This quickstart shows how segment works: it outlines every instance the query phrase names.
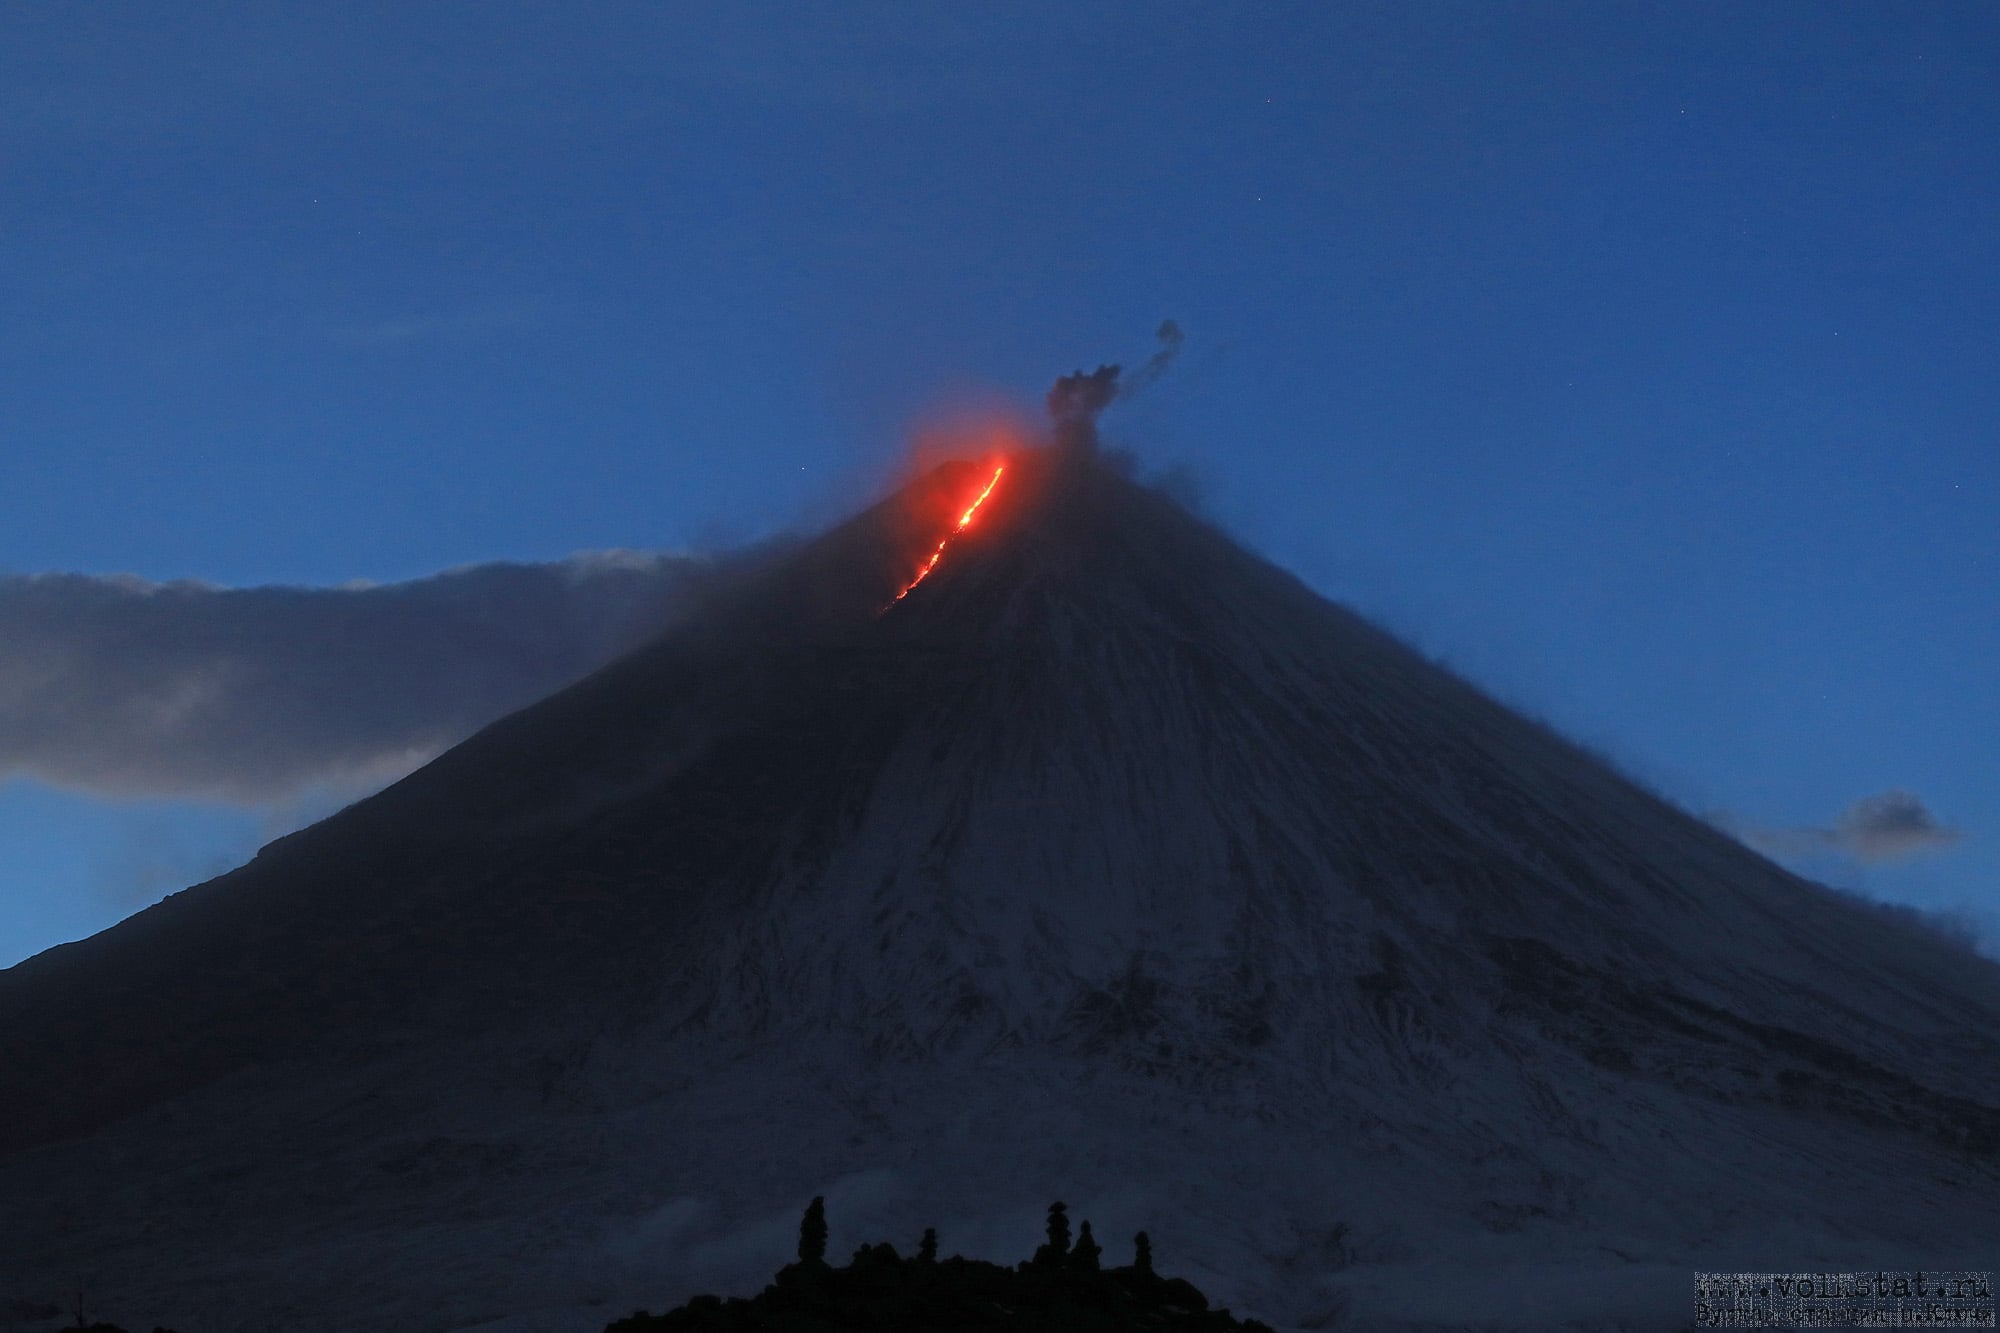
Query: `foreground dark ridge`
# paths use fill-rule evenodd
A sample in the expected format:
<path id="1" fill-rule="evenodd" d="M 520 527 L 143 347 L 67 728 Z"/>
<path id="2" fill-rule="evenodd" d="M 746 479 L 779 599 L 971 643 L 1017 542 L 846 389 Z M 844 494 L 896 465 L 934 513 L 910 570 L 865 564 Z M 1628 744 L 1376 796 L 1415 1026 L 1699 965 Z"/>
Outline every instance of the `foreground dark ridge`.
<path id="1" fill-rule="evenodd" d="M 1238 1321 L 1225 1309 L 1211 1311 L 1207 1297 L 1191 1282 L 1155 1274 L 1148 1234 L 1135 1235 L 1133 1264 L 1107 1269 L 1087 1219 L 1072 1245 L 1065 1204 L 1050 1205 L 1046 1240 L 1032 1258 L 1012 1268 L 956 1256 L 939 1260 L 936 1230 L 927 1228 L 912 1258 L 904 1259 L 887 1243 L 860 1246 L 848 1265 L 834 1269 L 825 1262 L 827 1230 L 823 1198 L 815 1197 L 802 1218 L 797 1261 L 784 1266 L 760 1295 L 748 1299 L 699 1296 L 658 1317 L 642 1310 L 608 1325 L 604 1333 L 917 1333 L 949 1333 L 972 1329 L 1053 1333 L 1272 1333 L 1255 1319 Z M 60 1316 L 57 1307 L 11 1302 L 0 1306 L 10 1328 L 20 1317 L 40 1321 Z M 84 1323 L 80 1293 L 72 1333 L 127 1333 L 122 1327 L 104 1322 Z"/>
<path id="2" fill-rule="evenodd" d="M 1148 1234 L 1135 1235 L 1133 1264 L 1107 1269 L 1087 1219 L 1072 1245 L 1065 1204 L 1050 1206 L 1046 1240 L 1033 1257 L 1012 1268 L 957 1256 L 939 1260 L 936 1230 L 926 1230 L 914 1256 L 905 1260 L 887 1243 L 861 1246 L 846 1267 L 832 1268 L 825 1263 L 826 1225 L 822 1198 L 815 1198 L 802 1219 L 798 1261 L 786 1265 L 757 1297 L 747 1299 L 700 1296 L 661 1316 L 641 1311 L 608 1325 L 604 1333 L 829 1333 L 841 1329 L 881 1333 L 955 1333 L 960 1330 L 1031 1333 L 1272 1333 L 1256 1319 L 1238 1321 L 1225 1309 L 1211 1310 L 1206 1296 L 1189 1281 L 1155 1274 Z"/>

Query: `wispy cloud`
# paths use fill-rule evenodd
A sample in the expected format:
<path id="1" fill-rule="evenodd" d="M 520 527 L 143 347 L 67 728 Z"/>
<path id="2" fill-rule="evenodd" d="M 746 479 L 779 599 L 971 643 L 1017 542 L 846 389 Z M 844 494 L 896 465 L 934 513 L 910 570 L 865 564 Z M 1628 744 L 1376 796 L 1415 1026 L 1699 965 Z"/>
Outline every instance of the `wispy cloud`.
<path id="1" fill-rule="evenodd" d="M 258 845 L 291 830 L 291 826 L 275 826 L 269 819 L 236 831 L 218 844 L 209 830 L 184 827 L 171 817 L 177 806 L 169 806 L 164 813 L 142 806 L 128 813 L 115 828 L 90 854 L 90 875 L 99 899 L 123 914 L 159 901 L 164 895 L 220 875 L 249 858 Z"/>
<path id="2" fill-rule="evenodd" d="M 1711 816 L 1711 820 L 1751 846 L 1772 856 L 1793 857 L 1833 853 L 1872 863 L 1897 861 L 1946 849 L 1963 839 L 1963 832 L 1944 823 L 1914 793 L 1897 789 L 1856 800 L 1828 826 L 1769 827 L 1747 823 L 1721 811 Z"/>
<path id="3" fill-rule="evenodd" d="M 204 584 L 66 574 L 0 578 L 0 773 L 105 794 L 207 798 L 268 807 L 316 789 L 356 790 L 395 779 L 488 722 L 576 679 L 675 621 L 711 562 L 700 558 L 605 551 L 551 564 L 485 564 L 404 583 L 333 588 L 220 588 Z"/>

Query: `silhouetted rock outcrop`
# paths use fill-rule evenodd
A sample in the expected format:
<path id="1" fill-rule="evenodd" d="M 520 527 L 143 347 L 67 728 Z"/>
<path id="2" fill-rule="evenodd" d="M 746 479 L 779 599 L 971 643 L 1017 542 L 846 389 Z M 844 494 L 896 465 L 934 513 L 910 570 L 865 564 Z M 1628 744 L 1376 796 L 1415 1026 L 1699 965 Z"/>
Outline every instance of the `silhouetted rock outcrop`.
<path id="1" fill-rule="evenodd" d="M 918 1258 L 904 1261 L 889 1244 L 863 1245 L 845 1268 L 800 1262 L 786 1265 L 760 1294 L 750 1299 L 702 1295 L 663 1315 L 639 1311 L 607 1326 L 606 1333 L 828 1333 L 838 1330 L 868 1330 L 872 1333 L 954 1333 L 958 1330 L 1035 1330 L 1039 1333 L 1232 1333 L 1270 1333 L 1259 1320 L 1237 1320 L 1226 1309 L 1210 1310 L 1204 1293 L 1184 1279 L 1161 1279 L 1150 1271 L 1150 1251 L 1142 1232 L 1134 1266 L 1102 1270 L 1087 1220 L 1074 1250 L 1069 1247 L 1066 1208 L 1059 1202 L 1050 1208 L 1050 1241 L 1037 1249 L 1036 1257 L 1013 1268 L 957 1256 L 935 1262 L 935 1231 L 927 1230 Z M 816 1198 L 805 1216 L 824 1229 L 822 1201 Z"/>
<path id="2" fill-rule="evenodd" d="M 801 1222 L 798 1258 L 800 1264 L 810 1266 L 823 1264 L 828 1232 L 823 1209 L 823 1198 L 815 1197 L 807 1209 Z"/>

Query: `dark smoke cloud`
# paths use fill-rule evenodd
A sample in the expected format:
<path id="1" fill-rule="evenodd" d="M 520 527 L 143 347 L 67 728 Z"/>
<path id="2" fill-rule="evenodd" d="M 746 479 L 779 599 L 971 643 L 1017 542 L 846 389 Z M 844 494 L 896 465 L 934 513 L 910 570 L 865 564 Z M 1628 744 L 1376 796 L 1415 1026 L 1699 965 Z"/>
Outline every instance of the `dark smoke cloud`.
<path id="1" fill-rule="evenodd" d="M 1872 863 L 1900 860 L 1948 848 L 1962 839 L 1963 833 L 1942 823 L 1915 794 L 1902 790 L 1892 790 L 1856 801 L 1828 827 L 1770 828 L 1744 825 L 1724 815 L 1718 821 L 1746 843 L 1774 856 L 1795 856 L 1834 852 Z"/>
<path id="2" fill-rule="evenodd" d="M 405 583 L 325 589 L 274 587 L 243 589 L 66 574 L 0 578 L 0 779 L 19 776 L 110 794 L 199 797 L 270 806 L 312 788 L 368 786 L 395 778 L 497 717 L 557 689 L 666 627 L 688 605 L 711 562 L 693 558 L 609 551 L 542 565 L 488 563 Z"/>
<path id="3" fill-rule="evenodd" d="M 1120 364 L 1102 364 L 1093 372 L 1078 371 L 1059 378 L 1047 395 L 1047 408 L 1060 442 L 1076 447 L 1094 447 L 1096 440 L 1096 418 L 1116 399 L 1129 396 L 1157 382 L 1174 362 L 1186 338 L 1176 322 L 1170 319 L 1161 323 L 1155 335 L 1162 346 L 1132 375 L 1122 381 Z"/>
<path id="4" fill-rule="evenodd" d="M 1145 389 L 1163 377 L 1180 352 L 1185 341 L 1185 335 L 1176 322 L 1170 319 L 1163 321 L 1156 331 L 1156 337 L 1162 346 L 1141 367 L 1120 386 L 1119 396 L 1126 397 Z"/>
<path id="5" fill-rule="evenodd" d="M 1059 378 L 1047 395 L 1047 407 L 1061 443 L 1086 446 L 1094 445 L 1096 437 L 1095 422 L 1097 417 L 1118 394 L 1119 364 L 1107 364 L 1090 373 L 1079 371 Z"/>

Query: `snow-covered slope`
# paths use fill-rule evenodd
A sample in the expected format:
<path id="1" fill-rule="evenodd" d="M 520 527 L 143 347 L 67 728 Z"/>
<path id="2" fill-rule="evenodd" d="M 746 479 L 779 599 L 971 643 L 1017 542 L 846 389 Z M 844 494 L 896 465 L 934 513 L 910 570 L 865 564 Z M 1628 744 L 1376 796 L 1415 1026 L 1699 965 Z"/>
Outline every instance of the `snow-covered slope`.
<path id="1" fill-rule="evenodd" d="M 1024 454 L 928 580 L 890 602 L 985 473 L 951 466 L 811 545 L 739 578 L 673 635 L 476 737 L 408 780 L 104 935 L 0 973 L 0 1147 L 0 1278 L 52 1291 L 83 1269 L 129 1317 L 206 1328 L 584 1328 L 699 1286 L 754 1284 L 788 1254 L 799 1202 L 827 1192 L 838 1245 L 940 1227 L 948 1251 L 1025 1256 L 1047 1200 L 1060 1194 L 1106 1238 L 1148 1227 L 1162 1256 L 1247 1313 L 1292 1326 L 1672 1327 L 1688 1318 L 1693 1268 L 1990 1265 L 2000 1221 L 2000 968 L 1796 879 L 1633 785 L 1077 450 Z"/>

